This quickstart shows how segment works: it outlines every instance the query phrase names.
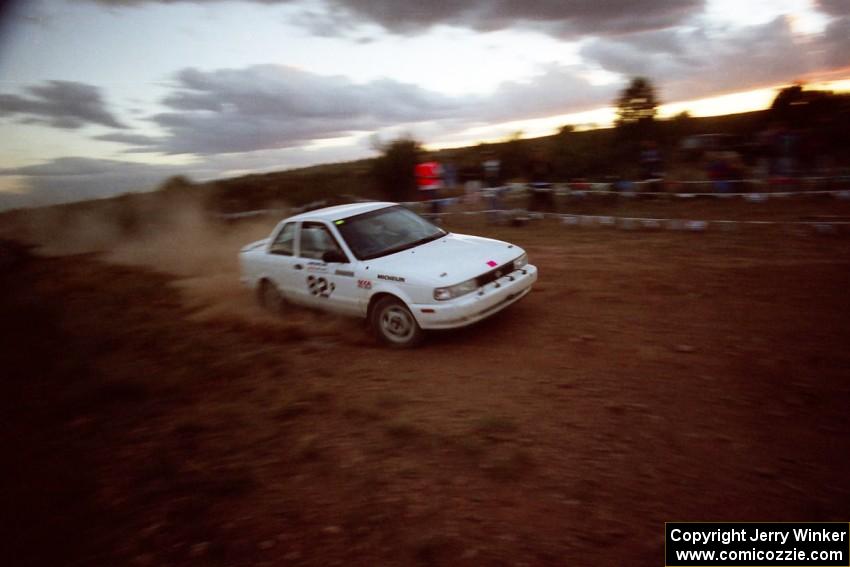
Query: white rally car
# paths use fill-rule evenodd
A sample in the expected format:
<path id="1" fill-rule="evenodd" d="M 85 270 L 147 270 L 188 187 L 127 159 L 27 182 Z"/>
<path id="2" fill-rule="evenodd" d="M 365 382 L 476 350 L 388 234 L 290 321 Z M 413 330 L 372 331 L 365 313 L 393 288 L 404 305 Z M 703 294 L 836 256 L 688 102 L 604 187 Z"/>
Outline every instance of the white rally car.
<path id="1" fill-rule="evenodd" d="M 277 313 L 287 301 L 338 313 L 366 318 L 379 337 L 392 347 L 411 347 L 421 340 L 424 329 L 445 329 L 465 326 L 490 316 L 525 296 L 537 278 L 537 267 L 528 264 L 525 252 L 515 245 L 492 239 L 449 233 L 396 203 L 370 202 L 324 208 L 293 216 L 279 223 L 268 238 L 243 247 L 239 255 L 243 283 L 254 289 L 261 305 Z"/>

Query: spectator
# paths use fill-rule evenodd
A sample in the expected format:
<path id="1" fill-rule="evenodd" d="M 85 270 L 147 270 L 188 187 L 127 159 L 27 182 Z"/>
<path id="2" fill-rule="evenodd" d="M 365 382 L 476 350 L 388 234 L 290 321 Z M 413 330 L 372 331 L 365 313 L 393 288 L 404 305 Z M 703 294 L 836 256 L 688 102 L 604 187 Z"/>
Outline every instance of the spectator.
<path id="1" fill-rule="evenodd" d="M 643 148 L 640 155 L 640 160 L 642 175 L 642 180 L 661 179 L 664 177 L 663 168 L 663 163 L 660 151 L 654 141 L 644 141 L 642 144 Z"/>
<path id="2" fill-rule="evenodd" d="M 490 152 L 482 165 L 485 188 L 483 192 L 489 210 L 487 219 L 491 222 L 498 222 L 501 218 L 502 205 L 501 198 L 501 188 L 500 184 L 501 166 L 500 161 Z"/>
<path id="3" fill-rule="evenodd" d="M 715 193 L 728 193 L 732 191 L 730 180 L 732 176 L 731 166 L 724 152 L 717 151 L 713 151 L 706 154 L 706 172 L 707 176 L 712 182 L 712 188 Z"/>
<path id="4" fill-rule="evenodd" d="M 440 212 L 439 191 L 443 186 L 442 176 L 443 172 L 441 165 L 436 161 L 428 161 L 416 164 L 415 173 L 417 185 L 420 195 L 420 200 L 424 202 L 430 202 L 430 213 L 437 216 Z"/>
<path id="5" fill-rule="evenodd" d="M 458 182 L 457 168 L 452 161 L 444 161 L 442 168 L 443 184 L 445 188 L 451 189 L 457 186 Z"/>
<path id="6" fill-rule="evenodd" d="M 537 155 L 532 160 L 530 166 L 529 186 L 530 194 L 529 210 L 551 212 L 555 209 L 551 182 L 552 168 L 550 163 L 541 155 Z"/>

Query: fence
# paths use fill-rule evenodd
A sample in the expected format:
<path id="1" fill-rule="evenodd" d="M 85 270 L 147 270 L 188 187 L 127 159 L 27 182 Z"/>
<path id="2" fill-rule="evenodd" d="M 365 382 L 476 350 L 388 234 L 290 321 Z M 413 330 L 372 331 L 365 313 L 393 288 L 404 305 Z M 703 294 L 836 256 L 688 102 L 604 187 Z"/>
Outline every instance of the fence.
<path id="1" fill-rule="evenodd" d="M 529 212 L 522 207 L 476 210 L 446 210 L 468 202 L 481 196 L 479 192 L 473 195 L 400 203 L 408 208 L 419 210 L 427 216 L 440 218 L 456 215 L 485 215 L 504 221 L 525 221 L 553 217 L 567 227 L 597 227 L 627 230 L 668 230 L 692 232 L 703 232 L 709 230 L 733 231 L 743 227 L 782 227 L 790 229 L 806 229 L 821 234 L 850 233 L 850 220 L 843 219 L 791 220 L 729 220 L 685 219 L 578 214 Z M 842 200 L 850 200 L 850 188 L 798 190 L 794 191 L 728 192 L 614 191 L 614 183 L 570 184 L 560 183 L 544 190 L 561 197 L 582 199 L 587 196 L 602 195 L 619 198 L 635 198 L 644 197 L 677 199 L 710 198 L 740 199 L 751 202 L 762 202 L 772 199 L 797 198 L 807 196 L 826 196 Z M 263 209 L 217 215 L 224 219 L 240 219 L 274 214 L 280 216 L 287 213 L 281 209 Z M 826 183 L 834 185 L 850 186 L 850 177 L 807 177 L 794 179 L 794 183 Z M 496 190 L 506 193 L 510 202 L 530 190 L 526 184 L 510 184 Z M 678 181 L 666 182 L 666 186 L 691 187 L 715 183 L 711 181 Z M 290 210 L 291 214 L 326 205 L 326 201 L 318 201 Z M 764 184 L 764 179 L 729 180 L 730 183 Z M 424 209 L 436 202 L 442 212 L 425 213 Z M 659 181 L 630 182 L 637 186 L 651 186 Z M 352 196 L 350 200 L 366 201 Z"/>

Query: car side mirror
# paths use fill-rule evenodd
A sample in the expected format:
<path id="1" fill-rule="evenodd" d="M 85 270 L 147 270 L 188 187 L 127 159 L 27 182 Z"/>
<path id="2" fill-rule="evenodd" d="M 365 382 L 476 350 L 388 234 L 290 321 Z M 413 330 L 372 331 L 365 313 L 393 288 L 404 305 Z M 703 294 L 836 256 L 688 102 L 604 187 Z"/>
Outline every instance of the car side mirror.
<path id="1" fill-rule="evenodd" d="M 338 250 L 329 250 L 324 252 L 322 256 L 322 260 L 326 263 L 348 263 L 348 259 L 342 251 Z"/>

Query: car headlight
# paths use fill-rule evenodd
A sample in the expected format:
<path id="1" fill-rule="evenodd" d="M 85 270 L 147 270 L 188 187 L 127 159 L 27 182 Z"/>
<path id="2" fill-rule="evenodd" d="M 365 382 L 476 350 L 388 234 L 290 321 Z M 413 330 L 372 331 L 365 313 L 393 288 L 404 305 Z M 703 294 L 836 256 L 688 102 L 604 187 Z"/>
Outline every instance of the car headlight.
<path id="1" fill-rule="evenodd" d="M 524 253 L 514 261 L 514 269 L 516 270 L 520 269 L 524 267 L 528 264 L 528 257 L 526 253 Z"/>
<path id="2" fill-rule="evenodd" d="M 449 300 L 472 292 L 479 288 L 474 278 L 466 281 L 449 287 L 437 288 L 434 291 L 434 299 L 441 301 Z"/>

